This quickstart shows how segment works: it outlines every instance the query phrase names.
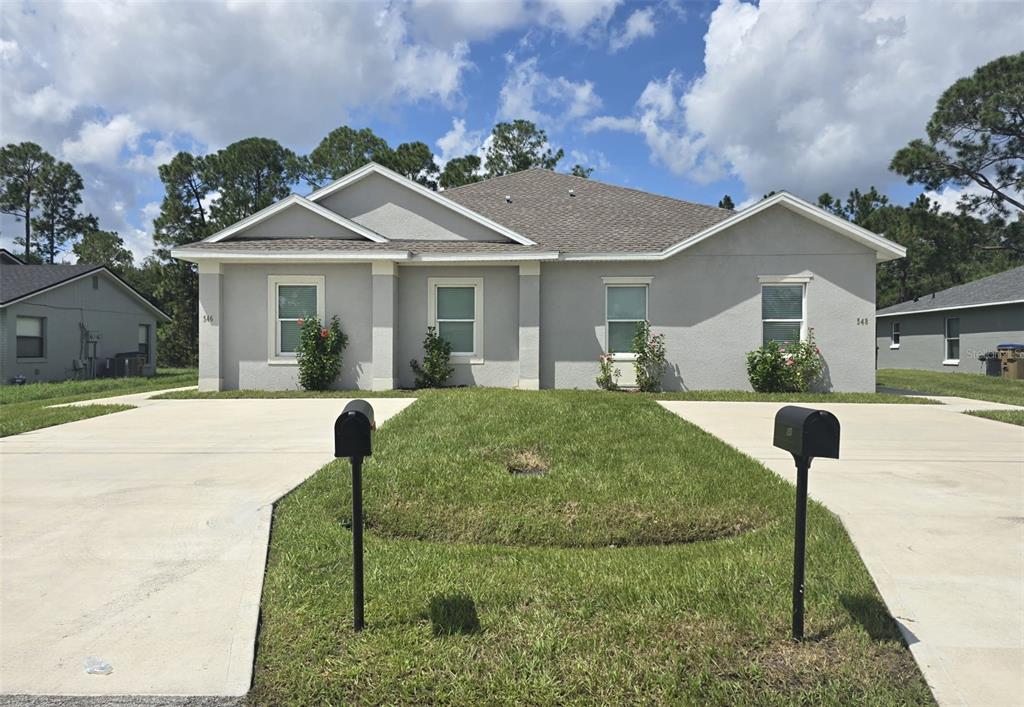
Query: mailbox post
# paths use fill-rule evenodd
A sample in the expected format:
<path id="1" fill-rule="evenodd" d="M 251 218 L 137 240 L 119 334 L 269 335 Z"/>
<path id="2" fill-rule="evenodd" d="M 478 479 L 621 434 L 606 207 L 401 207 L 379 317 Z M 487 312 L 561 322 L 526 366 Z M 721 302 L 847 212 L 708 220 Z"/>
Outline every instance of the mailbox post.
<path id="1" fill-rule="evenodd" d="M 355 400 L 348 403 L 334 425 L 336 458 L 346 457 L 350 459 L 352 472 L 352 522 L 353 544 L 353 584 L 354 630 L 359 631 L 364 628 L 364 599 L 362 489 L 361 477 L 363 458 L 372 455 L 372 433 L 375 429 L 374 412 L 372 406 L 364 400 Z"/>
<path id="2" fill-rule="evenodd" d="M 816 410 L 795 406 L 785 406 L 776 413 L 774 429 L 774 446 L 792 453 L 797 469 L 797 485 L 794 552 L 793 604 L 792 613 L 792 633 L 794 640 L 802 640 L 804 635 L 804 598 L 806 519 L 808 476 L 811 461 L 816 457 L 839 459 L 840 424 L 835 416 L 825 410 Z"/>

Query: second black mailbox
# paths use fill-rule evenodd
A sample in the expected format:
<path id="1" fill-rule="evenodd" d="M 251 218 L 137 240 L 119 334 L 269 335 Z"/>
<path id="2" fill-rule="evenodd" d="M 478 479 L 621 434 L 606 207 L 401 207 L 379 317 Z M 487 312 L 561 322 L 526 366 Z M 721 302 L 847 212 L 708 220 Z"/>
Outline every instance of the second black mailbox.
<path id="1" fill-rule="evenodd" d="M 335 457 L 367 457 L 372 455 L 372 432 L 375 428 L 374 414 L 372 406 L 364 400 L 353 400 L 347 404 L 342 413 L 336 420 L 334 431 L 335 437 Z"/>
<path id="2" fill-rule="evenodd" d="M 778 411 L 775 418 L 774 446 L 788 451 L 795 457 L 803 457 L 809 459 L 818 457 L 839 459 L 840 425 L 838 419 L 827 411 L 810 409 L 797 406 L 785 406 Z"/>

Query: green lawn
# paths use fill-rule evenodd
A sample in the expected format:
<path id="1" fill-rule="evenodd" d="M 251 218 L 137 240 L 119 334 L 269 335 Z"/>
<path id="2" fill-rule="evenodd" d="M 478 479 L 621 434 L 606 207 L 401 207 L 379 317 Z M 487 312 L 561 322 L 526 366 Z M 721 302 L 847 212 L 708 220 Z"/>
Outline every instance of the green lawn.
<path id="1" fill-rule="evenodd" d="M 350 474 L 347 460 L 332 463 L 276 504 L 251 701 L 255 704 L 625 704 L 931 704 L 931 696 L 839 520 L 815 503 L 809 512 L 806 643 L 789 641 L 794 489 L 760 465 L 657 405 L 649 396 L 569 391 L 518 392 L 476 389 L 429 391 L 375 434 L 375 454 L 365 465 L 367 631 L 351 631 Z"/>
<path id="2" fill-rule="evenodd" d="M 734 390 L 697 390 L 699 391 L 667 392 L 653 394 L 656 400 L 673 400 L 765 402 L 820 403 L 826 402 L 843 403 L 940 404 L 935 401 L 909 396 L 881 393 L 787 393 L 767 394 Z M 424 391 L 418 390 L 393 390 L 387 391 L 341 390 L 317 391 L 292 390 L 268 391 L 251 389 L 212 392 L 184 391 L 166 393 L 155 397 L 161 399 L 221 399 L 326 397 L 349 398 L 402 397 L 418 397 Z M 635 392 L 605 393 L 611 395 L 637 395 Z"/>
<path id="3" fill-rule="evenodd" d="M 877 381 L 879 385 L 933 395 L 955 396 L 1024 406 L 1024 381 L 1018 381 L 978 374 L 898 369 L 882 369 L 877 372 Z"/>
<path id="4" fill-rule="evenodd" d="M 160 389 L 195 385 L 197 381 L 197 369 L 182 369 L 164 368 L 153 377 L 127 378 L 112 378 L 52 383 L 36 383 L 19 386 L 10 385 L 0 386 L 0 437 L 16 434 L 42 428 L 120 411 L 132 408 L 125 405 L 95 405 L 61 408 L 51 408 L 47 406 L 97 398 L 101 398 Z"/>
<path id="5" fill-rule="evenodd" d="M 416 397 L 421 394 L 421 390 L 395 390 L 379 391 L 357 390 L 336 390 L 318 391 L 296 390 L 272 390 L 245 389 L 241 390 L 209 391 L 202 392 L 195 390 L 168 392 L 154 397 L 154 399 L 265 399 L 288 398 L 404 398 Z"/>
<path id="6" fill-rule="evenodd" d="M 1016 425 L 1024 426 L 1024 410 L 1017 411 L 1015 410 L 974 410 L 965 412 L 969 415 L 986 418 Z"/>
<path id="7" fill-rule="evenodd" d="M 769 402 L 804 403 L 876 403 L 899 404 L 941 404 L 936 401 L 911 396 L 883 393 L 763 393 L 729 390 L 699 390 L 693 391 L 658 393 L 655 397 L 660 400 Z"/>

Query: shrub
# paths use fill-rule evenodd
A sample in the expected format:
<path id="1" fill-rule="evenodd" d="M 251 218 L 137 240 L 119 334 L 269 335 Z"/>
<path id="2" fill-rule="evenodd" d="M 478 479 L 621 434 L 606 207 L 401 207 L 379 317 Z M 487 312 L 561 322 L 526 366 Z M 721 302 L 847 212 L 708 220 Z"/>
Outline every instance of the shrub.
<path id="1" fill-rule="evenodd" d="M 596 379 L 596 383 L 601 389 L 608 390 L 619 390 L 618 379 L 620 375 L 620 371 L 614 366 L 613 354 L 602 354 L 599 358 L 599 373 Z"/>
<path id="2" fill-rule="evenodd" d="M 632 343 L 632 352 L 637 355 L 634 363 L 637 389 L 643 392 L 658 392 L 661 388 L 661 383 L 666 367 L 666 354 L 664 334 L 651 334 L 649 322 L 645 320 L 637 323 Z"/>
<path id="3" fill-rule="evenodd" d="M 299 383 L 305 390 L 325 390 L 329 388 L 340 372 L 342 360 L 342 353 L 347 345 L 348 337 L 342 332 L 338 317 L 333 315 L 327 327 L 322 326 L 320 321 L 315 317 L 299 320 L 300 332 L 299 346 L 296 353 L 299 370 Z"/>
<path id="4" fill-rule="evenodd" d="M 773 341 L 769 341 L 757 349 L 747 354 L 747 370 L 751 385 L 756 392 L 772 393 L 777 392 L 807 392 L 820 380 L 823 368 L 823 362 L 811 329 L 805 342 L 786 342 L 782 345 Z"/>
<path id="5" fill-rule="evenodd" d="M 414 359 L 409 362 L 415 374 L 415 387 L 422 388 L 441 387 L 450 377 L 455 369 L 449 365 L 451 353 L 451 346 L 449 342 L 438 335 L 435 327 L 428 327 L 426 335 L 423 341 L 424 357 L 422 365 Z"/>

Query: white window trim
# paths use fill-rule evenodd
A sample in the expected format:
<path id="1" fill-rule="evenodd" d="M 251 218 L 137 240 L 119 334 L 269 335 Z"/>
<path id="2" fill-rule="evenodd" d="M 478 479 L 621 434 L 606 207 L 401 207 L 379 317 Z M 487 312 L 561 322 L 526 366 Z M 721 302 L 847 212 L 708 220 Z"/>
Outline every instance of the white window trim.
<path id="1" fill-rule="evenodd" d="M 24 315 L 15 315 L 14 327 L 15 331 L 15 361 L 21 363 L 44 363 L 48 362 L 49 345 L 47 331 L 47 317 L 26 314 Z M 40 326 L 43 352 L 43 356 L 39 357 L 17 357 L 17 318 L 27 318 L 40 320 Z"/>
<path id="2" fill-rule="evenodd" d="M 604 309 L 605 313 L 605 321 L 604 352 L 609 353 L 609 322 L 634 322 L 639 320 L 627 319 L 608 320 L 608 291 L 613 288 L 620 287 L 645 287 L 645 305 L 644 320 L 650 321 L 649 316 L 650 286 L 653 281 L 653 277 L 630 277 L 602 277 L 605 291 Z M 620 352 L 612 354 L 614 362 L 625 362 L 636 361 L 637 355 L 631 352 Z"/>
<path id="3" fill-rule="evenodd" d="M 483 342 L 483 278 L 463 278 L 444 277 L 442 278 L 427 278 L 428 298 L 427 326 L 437 328 L 437 288 L 442 287 L 474 287 L 474 336 L 474 351 L 470 353 L 453 353 L 449 361 L 453 364 L 467 364 L 476 365 L 484 363 Z"/>
<path id="4" fill-rule="evenodd" d="M 901 327 L 901 323 L 898 321 L 892 321 L 890 329 L 890 350 L 900 349 L 900 343 L 894 340 L 897 335 L 901 337 L 902 333 L 901 331 L 897 332 L 896 329 Z"/>
<path id="5" fill-rule="evenodd" d="M 948 333 L 949 328 L 948 324 L 950 320 L 955 319 L 959 320 L 961 317 L 944 317 L 943 348 L 943 358 L 942 365 L 958 366 L 960 362 L 959 358 L 954 359 L 948 358 L 949 347 L 948 346 L 948 342 L 955 339 L 958 343 L 958 349 L 961 338 L 959 335 L 954 338 L 949 338 Z"/>
<path id="6" fill-rule="evenodd" d="M 761 318 L 761 336 L 762 346 L 764 342 L 764 323 L 787 323 L 800 322 L 800 342 L 808 341 L 808 284 L 812 278 L 808 277 L 780 277 L 771 276 L 767 277 L 758 277 L 761 289 L 760 296 L 763 297 L 763 287 L 794 285 L 800 285 L 802 290 L 802 319 L 767 319 Z"/>
<path id="7" fill-rule="evenodd" d="M 297 365 L 296 355 L 292 353 L 279 353 L 279 344 L 277 308 L 278 302 L 277 291 L 279 285 L 315 285 L 317 289 L 317 316 L 321 322 L 325 322 L 325 277 L 314 275 L 269 275 L 268 280 L 267 332 L 268 336 L 268 364 L 275 365 Z"/>

